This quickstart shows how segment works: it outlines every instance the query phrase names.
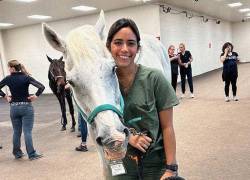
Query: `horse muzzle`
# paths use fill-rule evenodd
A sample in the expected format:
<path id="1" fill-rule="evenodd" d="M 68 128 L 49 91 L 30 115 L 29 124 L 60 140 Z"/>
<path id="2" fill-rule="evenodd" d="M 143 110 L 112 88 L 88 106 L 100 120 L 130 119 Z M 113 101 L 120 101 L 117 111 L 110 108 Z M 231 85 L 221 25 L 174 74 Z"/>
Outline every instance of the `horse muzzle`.
<path id="1" fill-rule="evenodd" d="M 104 138 L 98 137 L 96 140 L 99 145 L 103 147 L 104 156 L 106 160 L 115 160 L 122 159 L 125 157 L 127 149 L 129 132 L 127 128 L 125 128 L 123 133 L 116 130 L 112 132 L 111 131 L 111 136 Z"/>

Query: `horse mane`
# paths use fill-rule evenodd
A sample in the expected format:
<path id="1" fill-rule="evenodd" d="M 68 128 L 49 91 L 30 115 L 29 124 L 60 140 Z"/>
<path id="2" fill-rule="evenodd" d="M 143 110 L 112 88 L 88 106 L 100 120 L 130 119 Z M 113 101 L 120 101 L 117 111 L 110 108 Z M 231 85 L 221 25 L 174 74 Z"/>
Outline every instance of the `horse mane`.
<path id="1" fill-rule="evenodd" d="M 71 64 L 78 65 L 79 67 L 80 61 L 84 60 L 85 61 L 93 61 L 95 60 L 100 61 L 101 57 L 107 58 L 111 56 L 109 52 L 97 33 L 96 29 L 93 26 L 89 25 L 86 25 L 79 27 L 70 31 L 66 39 L 67 48 L 71 57 L 70 59 L 72 60 Z"/>

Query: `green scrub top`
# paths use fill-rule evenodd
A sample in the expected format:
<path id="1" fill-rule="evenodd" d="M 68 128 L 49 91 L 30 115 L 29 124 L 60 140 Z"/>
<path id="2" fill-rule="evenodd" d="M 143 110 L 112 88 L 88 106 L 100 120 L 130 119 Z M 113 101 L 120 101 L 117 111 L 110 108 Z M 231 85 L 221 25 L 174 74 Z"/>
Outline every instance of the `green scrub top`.
<path id="1" fill-rule="evenodd" d="M 164 149 L 162 131 L 160 124 L 159 116 L 159 112 L 166 109 L 171 108 L 179 103 L 174 90 L 171 85 L 166 79 L 163 74 L 159 71 L 155 69 L 146 67 L 142 65 L 139 65 L 133 84 L 129 90 L 125 95 L 121 88 L 121 90 L 124 100 L 125 105 L 124 108 L 124 119 L 125 123 L 128 127 L 135 128 L 137 132 L 142 132 L 146 131 L 148 136 L 153 140 L 147 152 L 149 154 L 155 151 L 162 150 Z M 140 116 L 141 120 L 131 125 L 127 122 L 134 118 L 139 118 Z M 134 150 L 133 146 L 128 145 L 128 154 Z"/>

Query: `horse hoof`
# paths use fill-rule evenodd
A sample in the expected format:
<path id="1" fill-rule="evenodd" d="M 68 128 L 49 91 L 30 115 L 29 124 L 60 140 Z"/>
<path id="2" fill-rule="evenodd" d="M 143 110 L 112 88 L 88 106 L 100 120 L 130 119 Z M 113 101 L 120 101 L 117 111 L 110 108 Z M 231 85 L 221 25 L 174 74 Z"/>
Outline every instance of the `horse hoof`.
<path id="1" fill-rule="evenodd" d="M 66 129 L 67 128 L 63 126 L 61 129 L 61 131 L 65 131 Z"/>
<path id="2" fill-rule="evenodd" d="M 69 132 L 75 132 L 75 128 L 73 127 L 71 127 L 71 131 Z"/>

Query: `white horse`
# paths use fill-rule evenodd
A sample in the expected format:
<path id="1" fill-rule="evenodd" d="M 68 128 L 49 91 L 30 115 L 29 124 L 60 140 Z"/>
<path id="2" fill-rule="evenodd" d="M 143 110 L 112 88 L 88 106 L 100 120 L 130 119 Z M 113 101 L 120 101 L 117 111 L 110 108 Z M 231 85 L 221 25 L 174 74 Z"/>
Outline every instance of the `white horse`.
<path id="1" fill-rule="evenodd" d="M 107 168 L 106 164 L 107 160 L 115 160 L 124 158 L 127 146 L 129 133 L 128 129 L 123 124 L 121 120 L 121 94 L 119 89 L 119 85 L 117 77 L 115 73 L 115 63 L 110 53 L 107 49 L 103 41 L 105 24 L 104 15 L 102 11 L 100 17 L 95 26 L 85 25 L 70 31 L 65 40 L 61 39 L 58 34 L 47 25 L 43 23 L 43 32 L 47 40 L 52 47 L 61 52 L 62 52 L 66 63 L 65 69 L 67 74 L 67 78 L 72 87 L 75 101 L 78 107 L 89 123 L 89 129 L 92 137 L 97 144 L 98 149 L 103 161 L 104 168 Z M 170 65 L 166 54 L 166 50 L 159 40 L 154 37 L 147 36 L 142 38 L 141 48 L 136 61 L 141 64 L 157 68 L 163 71 L 169 81 L 170 79 Z"/>

